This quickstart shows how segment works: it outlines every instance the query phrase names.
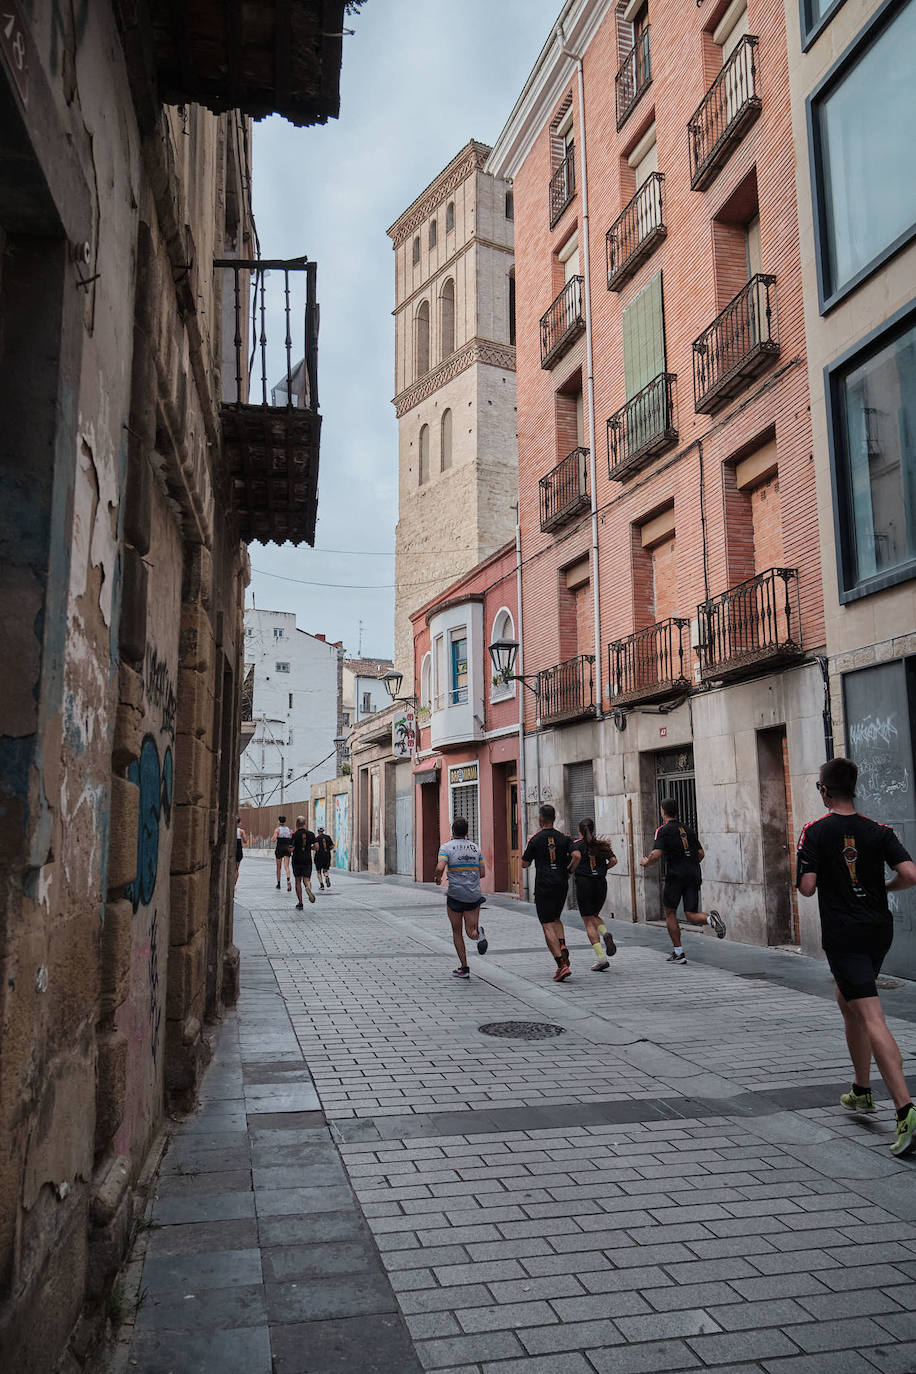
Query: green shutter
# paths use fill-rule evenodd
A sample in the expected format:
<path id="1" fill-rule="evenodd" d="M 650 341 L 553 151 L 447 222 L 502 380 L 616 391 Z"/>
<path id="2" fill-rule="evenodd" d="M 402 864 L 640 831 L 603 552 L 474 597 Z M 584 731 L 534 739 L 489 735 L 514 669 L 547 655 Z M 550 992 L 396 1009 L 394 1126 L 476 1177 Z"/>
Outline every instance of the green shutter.
<path id="1" fill-rule="evenodd" d="M 624 367 L 627 400 L 631 398 L 657 376 L 665 371 L 665 352 L 662 283 L 662 274 L 660 271 L 623 311 L 622 328 Z"/>

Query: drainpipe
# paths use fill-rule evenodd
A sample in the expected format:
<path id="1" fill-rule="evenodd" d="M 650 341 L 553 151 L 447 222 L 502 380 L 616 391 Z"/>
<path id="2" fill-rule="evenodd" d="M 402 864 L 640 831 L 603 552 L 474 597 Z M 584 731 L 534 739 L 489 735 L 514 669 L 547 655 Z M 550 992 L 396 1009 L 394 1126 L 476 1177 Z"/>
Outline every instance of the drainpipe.
<path id="1" fill-rule="evenodd" d="M 581 185 L 583 261 L 586 356 L 591 526 L 591 553 L 595 654 L 594 676 L 596 692 L 595 716 L 600 719 L 603 711 L 603 693 L 600 610 L 600 583 L 598 553 L 598 524 L 596 478 L 596 450 L 592 314 L 591 309 L 589 224 L 583 65 L 582 58 L 566 47 L 562 25 L 558 25 L 556 32 L 561 52 L 572 60 L 576 67 L 579 111 L 579 138 L 581 161 Z"/>
<path id="2" fill-rule="evenodd" d="M 528 833 L 527 824 L 527 796 L 525 742 L 524 726 L 525 688 L 519 684 L 518 691 L 519 720 L 518 725 L 519 755 L 519 791 L 520 855 L 527 846 Z M 517 601 L 517 634 L 519 645 L 516 662 L 516 673 L 520 676 L 524 671 L 523 658 L 522 607 L 522 572 L 520 524 L 517 522 L 515 534 Z M 526 870 L 519 870 L 522 877 L 522 892 L 527 895 L 528 879 Z"/>

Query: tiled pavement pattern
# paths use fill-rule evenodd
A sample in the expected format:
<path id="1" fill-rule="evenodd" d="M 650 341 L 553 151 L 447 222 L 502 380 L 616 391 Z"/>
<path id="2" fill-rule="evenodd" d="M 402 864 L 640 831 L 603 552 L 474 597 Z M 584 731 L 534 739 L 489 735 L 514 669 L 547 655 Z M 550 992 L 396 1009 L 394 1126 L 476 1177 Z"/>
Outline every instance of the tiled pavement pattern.
<path id="1" fill-rule="evenodd" d="M 142 1280 L 148 1295 L 138 1315 L 129 1357 L 140 1371 L 301 1374 L 606 1374 L 713 1369 L 720 1374 L 912 1374 L 916 1369 L 916 1163 L 890 1157 L 891 1115 L 886 1101 L 875 1119 L 850 1118 L 834 1104 L 848 1077 L 839 1018 L 821 964 L 689 935 L 687 967 L 664 966 L 664 932 L 614 924 L 621 950 L 607 975 L 590 974 L 591 952 L 569 916 L 574 979 L 555 987 L 537 923 L 526 907 L 492 906 L 483 914 L 492 948 L 467 985 L 448 978 L 454 962 L 439 892 L 346 876 L 302 914 L 273 889 L 267 860 L 244 863 L 236 934 L 243 949 L 243 1003 L 223 1029 L 200 1113 L 181 1128 L 164 1162 Z M 906 984 L 887 994 L 892 1023 L 916 1080 L 916 1006 Z M 478 1026 L 504 1020 L 548 1021 L 565 1029 L 558 1038 L 533 1042 L 487 1038 Z"/>

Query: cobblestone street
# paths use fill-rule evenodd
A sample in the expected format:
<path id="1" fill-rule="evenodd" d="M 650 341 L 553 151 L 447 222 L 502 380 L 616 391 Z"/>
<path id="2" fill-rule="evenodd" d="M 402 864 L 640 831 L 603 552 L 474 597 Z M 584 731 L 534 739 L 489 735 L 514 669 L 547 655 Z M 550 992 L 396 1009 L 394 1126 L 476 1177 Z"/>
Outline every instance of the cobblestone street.
<path id="1" fill-rule="evenodd" d="M 449 978 L 455 962 L 440 892 L 410 884 L 341 875 L 300 914 L 293 895 L 275 890 L 271 860 L 246 858 L 237 890 L 236 938 L 242 953 L 242 999 L 221 1030 L 198 1114 L 177 1128 L 164 1161 L 151 1221 L 132 1266 L 143 1300 L 120 1348 L 125 1369 L 238 1374 L 617 1374 L 714 1368 L 721 1374 L 906 1374 L 916 1368 L 916 1163 L 890 1156 L 893 1113 L 880 1082 L 878 1115 L 851 1119 L 836 1101 L 851 1079 L 827 966 L 799 956 L 686 934 L 687 966 L 668 966 L 665 930 L 614 922 L 620 952 L 599 976 L 575 911 L 567 924 L 574 978 L 558 986 L 532 910 L 493 898 L 482 913 L 491 947 L 465 984 Z M 916 1014 L 911 985 L 898 984 L 883 995 L 912 1083 L 916 1072 Z M 500 1038 L 481 1028 L 505 1022 L 546 1023 L 560 1032 L 543 1039 Z"/>

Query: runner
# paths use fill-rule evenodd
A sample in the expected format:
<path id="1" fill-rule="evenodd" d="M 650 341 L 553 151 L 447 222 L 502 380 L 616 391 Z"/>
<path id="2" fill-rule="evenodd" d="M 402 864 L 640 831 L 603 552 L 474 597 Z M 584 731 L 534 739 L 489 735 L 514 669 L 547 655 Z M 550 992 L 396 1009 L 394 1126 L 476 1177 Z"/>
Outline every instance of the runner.
<path id="1" fill-rule="evenodd" d="M 235 883 L 237 884 L 240 866 L 243 856 L 243 846 L 248 844 L 248 837 L 246 832 L 241 826 L 240 817 L 237 816 L 236 862 L 235 875 Z"/>
<path id="2" fill-rule="evenodd" d="M 299 815 L 297 819 L 296 830 L 292 838 L 292 867 L 295 880 L 297 901 L 296 909 L 303 910 L 302 887 L 304 881 L 306 894 L 310 903 L 314 903 L 316 899 L 311 887 L 312 861 L 312 854 L 316 839 L 315 834 L 307 828 L 305 817 Z"/>
<path id="3" fill-rule="evenodd" d="M 854 800 L 859 769 L 851 760 L 835 757 L 821 766 L 817 785 L 828 814 L 802 828 L 797 855 L 797 889 L 807 897 L 817 891 L 823 948 L 836 985 L 836 999 L 844 1020 L 846 1040 L 855 1075 L 849 1092 L 840 1096 L 841 1105 L 850 1111 L 873 1112 L 876 1108 L 869 1082 L 873 1056 L 896 1109 L 896 1137 L 889 1150 L 897 1156 L 909 1153 L 916 1145 L 916 1112 L 903 1073 L 901 1052 L 886 1023 L 877 990 L 877 978 L 893 939 L 893 922 L 887 894 L 916 886 L 916 866 L 894 831 L 857 813 Z M 886 883 L 885 865 L 896 874 Z"/>
<path id="4" fill-rule="evenodd" d="M 286 817 L 282 815 L 277 818 L 279 822 L 273 833 L 271 840 L 275 845 L 276 870 L 277 878 L 276 888 L 281 889 L 281 865 L 285 867 L 287 883 L 287 890 L 291 891 L 292 885 L 290 879 L 290 856 L 292 848 L 292 834 L 286 823 Z"/>
<path id="5" fill-rule="evenodd" d="M 314 865 L 319 877 L 319 882 L 322 889 L 326 886 L 330 890 L 330 869 L 332 853 L 335 848 L 335 844 L 323 826 L 319 826 L 315 844 Z"/>
<path id="6" fill-rule="evenodd" d="M 482 900 L 480 880 L 485 873 L 485 867 L 479 846 L 467 838 L 468 824 L 466 818 L 456 817 L 451 826 L 452 839 L 442 844 L 439 850 L 435 881 L 440 886 L 444 874 L 448 885 L 446 908 L 452 931 L 454 946 L 459 959 L 459 967 L 452 971 L 453 977 L 466 980 L 470 977 L 464 934 L 476 942 L 478 954 L 485 955 L 488 945 L 483 926 L 479 923 L 479 913 Z"/>
<path id="7" fill-rule="evenodd" d="M 681 943 L 681 934 L 677 916 L 678 903 L 683 899 L 685 918 L 690 924 L 711 926 L 719 940 L 726 936 L 726 926 L 718 912 L 712 908 L 708 914 L 698 910 L 702 877 L 700 865 L 705 855 L 695 830 L 679 822 L 677 801 L 670 798 L 661 802 L 661 826 L 656 830 L 653 850 L 639 862 L 644 869 L 665 857 L 666 873 L 662 896 L 667 928 L 674 948 L 667 962 L 686 964 L 686 956 Z"/>
<path id="8" fill-rule="evenodd" d="M 606 971 L 609 967 L 609 957 L 617 953 L 617 947 L 600 916 L 607 897 L 607 870 L 618 863 L 609 841 L 596 835 L 594 819 L 586 818 L 579 822 L 579 838 L 572 846 L 570 869 L 574 876 L 578 909 L 597 960 L 591 971 Z"/>
<path id="9" fill-rule="evenodd" d="M 572 844 L 570 837 L 554 828 L 556 813 L 552 804 L 543 803 L 539 811 L 539 821 L 542 828 L 530 839 L 521 860 L 524 870 L 534 863 L 536 872 L 534 897 L 537 915 L 540 922 L 546 943 L 557 964 L 554 981 L 562 982 L 571 976 L 570 960 L 561 917 L 568 895 L 569 864 Z"/>

